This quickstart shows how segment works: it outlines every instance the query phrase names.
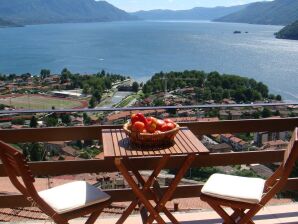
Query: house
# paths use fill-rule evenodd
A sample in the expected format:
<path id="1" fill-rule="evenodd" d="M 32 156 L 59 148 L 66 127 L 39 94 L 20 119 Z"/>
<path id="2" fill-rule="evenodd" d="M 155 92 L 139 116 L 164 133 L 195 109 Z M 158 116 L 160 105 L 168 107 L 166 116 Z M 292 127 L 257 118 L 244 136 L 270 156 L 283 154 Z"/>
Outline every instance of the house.
<path id="1" fill-rule="evenodd" d="M 243 139 L 238 138 L 234 136 L 233 135 L 230 139 L 230 142 L 233 148 L 237 151 L 239 151 L 238 148 L 238 146 L 242 140 Z"/>
<path id="2" fill-rule="evenodd" d="M 237 110 L 232 110 L 234 111 L 230 111 L 230 115 L 232 120 L 237 120 L 241 119 L 242 112 Z"/>
<path id="3" fill-rule="evenodd" d="M 230 144 L 230 138 L 234 136 L 231 134 L 221 134 L 220 139 L 221 142 L 224 143 Z"/>
<path id="4" fill-rule="evenodd" d="M 260 132 L 254 133 L 254 141 L 257 146 L 260 147 L 266 142 L 272 141 L 275 140 L 280 140 L 278 139 L 285 141 L 287 138 L 289 134 L 287 131 L 283 131 L 285 132 Z"/>
<path id="5" fill-rule="evenodd" d="M 264 142 L 263 148 L 264 150 L 279 149 L 285 149 L 287 146 L 288 144 L 289 143 L 282 140 L 276 140 L 272 141 Z"/>
<path id="6" fill-rule="evenodd" d="M 220 119 L 224 120 L 228 120 L 230 117 L 230 115 L 228 111 L 224 111 L 223 110 L 219 111 L 219 115 Z"/>
<path id="7" fill-rule="evenodd" d="M 233 100 L 225 98 L 225 99 L 222 100 L 222 103 L 227 104 L 235 104 L 237 103 Z"/>
<path id="8" fill-rule="evenodd" d="M 232 151 L 232 147 L 226 143 L 220 143 L 222 144 L 217 144 L 213 145 L 208 148 L 209 149 L 211 153 L 217 153 L 230 152 Z"/>

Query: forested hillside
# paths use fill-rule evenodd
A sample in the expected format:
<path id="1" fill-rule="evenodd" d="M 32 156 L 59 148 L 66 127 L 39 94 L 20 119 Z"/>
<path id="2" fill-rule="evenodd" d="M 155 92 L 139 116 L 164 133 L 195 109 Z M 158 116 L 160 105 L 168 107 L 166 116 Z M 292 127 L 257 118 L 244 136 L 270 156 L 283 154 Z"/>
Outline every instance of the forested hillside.
<path id="1" fill-rule="evenodd" d="M 217 72 L 208 73 L 201 71 L 185 71 L 183 72 L 157 73 L 148 81 L 144 84 L 143 89 L 144 94 L 152 94 L 164 91 L 165 87 L 165 79 L 167 79 L 167 90 L 169 91 L 187 87 L 194 87 L 198 99 L 203 100 L 211 100 L 220 101 L 225 98 L 229 98 L 234 99 L 237 103 L 244 102 L 253 102 L 259 100 L 267 99 L 269 96 L 269 91 L 267 86 L 261 82 L 257 82 L 256 80 L 238 76 L 225 74 L 222 75 Z M 271 94 L 269 98 L 275 98 L 280 99 L 280 96 L 276 97 Z"/>
<path id="2" fill-rule="evenodd" d="M 275 34 L 277 38 L 282 39 L 287 39 L 298 40 L 298 19 L 297 21 L 285 27 L 277 33 Z"/>
<path id="3" fill-rule="evenodd" d="M 0 14 L 2 19 L 11 21 L 15 23 L 24 25 L 29 24 L 61 23 L 76 22 L 90 22 L 105 21 L 128 20 L 134 19 L 134 17 L 123 11 L 104 1 L 86 0 L 0 0 Z"/>
<path id="4" fill-rule="evenodd" d="M 283 25 L 287 25 L 294 22 L 294 21 L 298 20 L 298 0 L 274 0 L 276 1 L 259 2 L 253 3 L 249 5 L 245 8 L 239 11 L 223 17 L 215 20 L 221 22 L 232 22 L 243 23 L 260 24 Z"/>

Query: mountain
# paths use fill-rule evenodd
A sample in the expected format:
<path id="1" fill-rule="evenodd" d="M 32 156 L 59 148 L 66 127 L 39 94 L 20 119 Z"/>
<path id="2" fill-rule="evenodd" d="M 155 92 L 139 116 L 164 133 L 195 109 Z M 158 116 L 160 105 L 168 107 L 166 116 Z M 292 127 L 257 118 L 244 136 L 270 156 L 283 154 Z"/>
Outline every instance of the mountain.
<path id="1" fill-rule="evenodd" d="M 20 25 L 14 23 L 10 21 L 4 20 L 0 18 L 0 28 L 3 27 L 15 27 Z"/>
<path id="2" fill-rule="evenodd" d="M 275 34 L 276 38 L 283 39 L 287 39 L 298 40 L 298 19 L 297 21 L 285 27 Z"/>
<path id="3" fill-rule="evenodd" d="M 2 19 L 11 21 L 18 24 L 36 24 L 57 23 L 80 22 L 90 22 L 107 21 L 130 20 L 137 19 L 123 11 L 104 1 L 86 0 L 0 0 L 0 14 Z"/>
<path id="4" fill-rule="evenodd" d="M 269 2 L 261 2 L 253 3 L 249 5 L 245 8 L 239 11 L 223 17 L 215 20 L 215 21 L 224 22 L 249 23 L 254 24 L 287 25 L 297 20 L 298 20 L 298 0 L 277 0 Z"/>
<path id="5" fill-rule="evenodd" d="M 211 20 L 230 14 L 238 11 L 245 8 L 246 6 L 247 5 L 242 5 L 240 6 L 224 7 L 206 8 L 202 7 L 198 7 L 188 10 L 160 10 L 140 11 L 132 13 L 131 14 L 131 15 L 136 16 L 142 19 L 151 20 Z"/>

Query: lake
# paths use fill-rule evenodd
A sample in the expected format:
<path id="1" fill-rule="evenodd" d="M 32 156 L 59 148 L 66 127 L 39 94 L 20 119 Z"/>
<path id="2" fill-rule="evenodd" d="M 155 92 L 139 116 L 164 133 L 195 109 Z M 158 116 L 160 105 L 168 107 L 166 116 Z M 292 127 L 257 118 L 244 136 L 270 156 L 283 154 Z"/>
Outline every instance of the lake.
<path id="1" fill-rule="evenodd" d="M 278 26 L 272 26 L 226 23 L 220 23 L 192 21 L 179 22 L 171 21 L 136 21 L 130 22 L 93 23 L 71 24 L 32 25 L 21 28 L 10 28 L 0 29 L 0 73 L 14 73 L 21 74 L 27 72 L 38 74 L 41 68 L 47 68 L 58 74 L 65 66 L 73 72 L 88 73 L 97 72 L 103 69 L 107 71 L 131 76 L 138 81 L 142 81 L 151 77 L 155 72 L 164 71 L 193 69 L 236 74 L 253 78 L 268 85 L 271 91 L 276 94 L 281 94 L 285 99 L 298 101 L 297 83 L 298 79 L 298 41 L 284 40 L 275 39 L 273 34 L 282 28 Z M 242 34 L 232 34 L 236 30 L 240 30 Z"/>

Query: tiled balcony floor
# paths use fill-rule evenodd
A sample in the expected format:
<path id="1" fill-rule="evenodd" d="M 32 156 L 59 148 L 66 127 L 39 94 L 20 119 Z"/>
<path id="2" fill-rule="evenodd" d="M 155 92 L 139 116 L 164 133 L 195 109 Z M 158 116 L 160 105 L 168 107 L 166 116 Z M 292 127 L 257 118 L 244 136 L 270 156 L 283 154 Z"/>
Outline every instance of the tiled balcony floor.
<path id="1" fill-rule="evenodd" d="M 262 209 L 254 219 L 256 224 L 298 224 L 298 203 L 289 203 L 291 204 L 276 205 L 268 206 Z M 179 212 L 174 214 L 177 219 L 183 224 L 218 224 L 223 223 L 221 219 L 216 213 L 211 210 L 205 210 L 201 211 L 195 210 L 187 212 Z M 115 224 L 119 218 L 119 214 L 114 216 L 105 216 L 97 220 L 95 224 Z M 142 223 L 140 215 L 131 215 L 124 224 L 140 224 Z M 17 222 L 16 224 L 24 223 L 29 224 L 50 224 L 54 222 L 43 220 L 45 221 L 39 221 Z M 85 223 L 86 219 L 79 218 L 81 219 L 71 220 L 69 224 L 81 224 Z M 168 221 L 169 224 L 171 223 Z"/>
<path id="2" fill-rule="evenodd" d="M 290 203 L 292 204 L 270 206 L 266 207 L 259 212 L 255 219 L 256 224 L 298 224 L 298 203 Z M 214 212 L 209 210 L 210 211 L 193 211 L 180 213 L 176 213 L 175 216 L 182 224 L 215 224 L 222 223 L 222 221 L 218 215 Z M 97 220 L 96 224 L 113 224 L 117 222 L 117 217 L 105 217 Z M 142 223 L 141 219 L 139 215 L 135 215 L 130 217 L 126 222 L 126 224 L 138 224 Z M 82 224 L 84 220 L 76 220 L 69 222 L 72 224 Z"/>

